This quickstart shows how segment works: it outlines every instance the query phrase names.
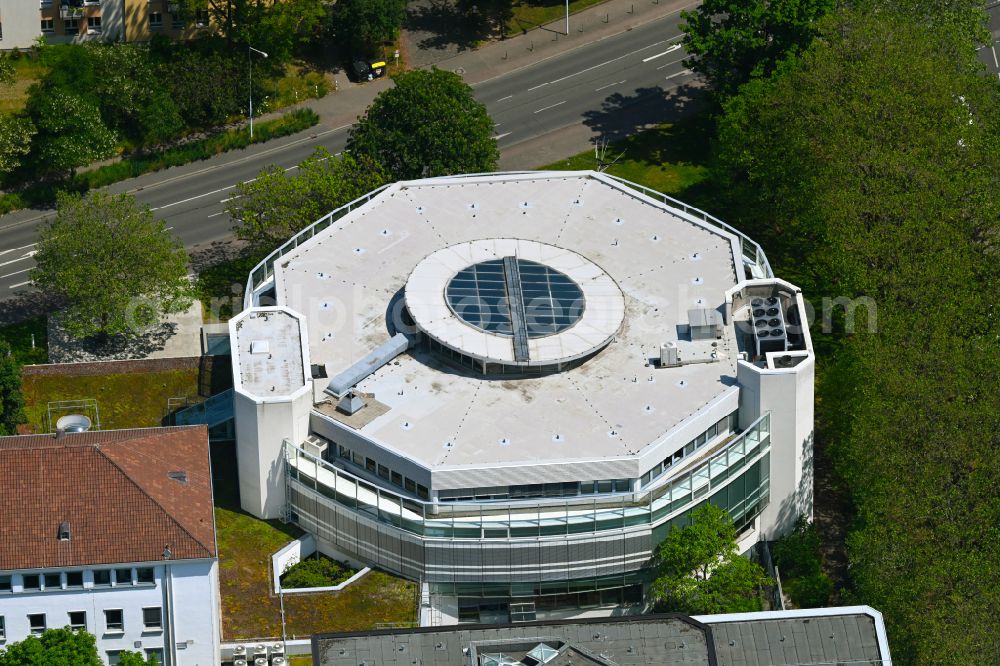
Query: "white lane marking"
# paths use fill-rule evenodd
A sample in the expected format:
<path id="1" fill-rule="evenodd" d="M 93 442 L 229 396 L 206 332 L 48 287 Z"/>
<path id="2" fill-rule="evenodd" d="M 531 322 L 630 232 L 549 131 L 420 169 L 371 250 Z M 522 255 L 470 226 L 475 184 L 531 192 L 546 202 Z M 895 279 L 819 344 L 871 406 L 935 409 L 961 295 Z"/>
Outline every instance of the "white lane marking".
<path id="1" fill-rule="evenodd" d="M 224 187 L 178 201 L 166 204 L 162 206 L 156 207 L 149 209 L 152 211 L 160 210 L 169 207 L 185 203 L 220 192 L 232 189 L 236 185 Z M 252 182 L 251 180 L 246 182 Z"/>
<path id="2" fill-rule="evenodd" d="M 13 252 L 30 248 L 35 246 L 37 244 L 33 242 L 33 244 L 26 246 L 0 251 L 0 256 Z"/>
<path id="3" fill-rule="evenodd" d="M 682 62 L 686 58 L 679 58 L 681 59 L 674 60 L 670 62 L 656 68 L 657 71 L 664 69 L 671 66 L 672 65 Z"/>
<path id="4" fill-rule="evenodd" d="M 604 86 L 598 87 L 600 88 L 595 89 L 595 92 L 598 92 L 602 90 L 613 86 L 618 85 L 624 84 L 627 80 L 623 80 L 615 83 L 610 83 Z"/>
<path id="5" fill-rule="evenodd" d="M 212 218 L 223 214 L 227 211 L 220 211 L 215 213 L 214 213 L 207 216 L 208 218 Z"/>
<path id="6" fill-rule="evenodd" d="M 23 282 L 12 285 L 9 286 L 9 289 L 14 289 L 19 287 L 33 284 L 33 281 L 29 280 L 24 282 Z"/>
<path id="7" fill-rule="evenodd" d="M 567 100 L 564 100 L 557 103 L 544 107 L 533 112 L 535 114 L 551 109 L 560 105 L 566 103 Z"/>
<path id="8" fill-rule="evenodd" d="M 5 261 L 7 262 L 0 263 L 0 267 L 5 266 L 25 260 L 29 259 L 35 255 L 38 251 L 33 250 L 16 259 Z"/>
<path id="9" fill-rule="evenodd" d="M 994 59 L 995 65 L 999 70 L 1000 68 L 1000 61 L 998 61 L 997 51 L 996 50 L 995 45 L 991 45 L 991 51 Z"/>
<path id="10" fill-rule="evenodd" d="M 642 63 L 648 62 L 655 59 L 673 52 L 681 48 L 681 44 L 673 44 L 665 51 L 643 59 Z"/>
<path id="11" fill-rule="evenodd" d="M 494 136 L 494 140 L 499 140 L 511 134 L 513 132 L 507 132 Z"/>
<path id="12" fill-rule="evenodd" d="M 496 102 L 500 102 L 511 99 L 513 96 L 514 95 L 509 95 L 507 96 L 506 96 L 497 100 L 496 101 Z"/>
<path id="13" fill-rule="evenodd" d="M 7 278 L 33 270 L 32 268 L 29 268 L 11 273 L 6 275 L 0 276 L 0 279 Z"/>
<path id="14" fill-rule="evenodd" d="M 645 50 L 670 42 L 677 38 L 676 37 L 666 40 L 662 40 L 652 44 L 634 50 L 622 55 L 554 80 L 540 84 L 528 89 L 527 91 L 532 91 L 547 85 L 558 83 L 573 77 L 590 71 L 628 57 Z M 670 47 L 666 53 L 682 47 L 678 44 Z"/>
<path id="15" fill-rule="evenodd" d="M 692 73 L 691 72 L 691 70 L 686 69 L 679 72 L 666 76 L 665 79 L 669 80 L 675 77 L 684 75 Z"/>

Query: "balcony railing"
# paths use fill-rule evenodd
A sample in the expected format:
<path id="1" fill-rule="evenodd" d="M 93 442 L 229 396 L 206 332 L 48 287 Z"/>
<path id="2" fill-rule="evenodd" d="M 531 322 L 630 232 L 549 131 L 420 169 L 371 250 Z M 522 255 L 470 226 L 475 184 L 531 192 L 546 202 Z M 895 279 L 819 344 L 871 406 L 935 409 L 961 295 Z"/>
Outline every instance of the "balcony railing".
<path id="1" fill-rule="evenodd" d="M 62 5 L 60 8 L 60 15 L 62 19 L 73 18 L 82 18 L 84 14 L 83 8 L 81 7 Z"/>
<path id="2" fill-rule="evenodd" d="M 738 476 L 740 471 L 761 459 L 769 450 L 769 414 L 765 414 L 746 430 L 691 470 L 657 487 L 633 493 L 553 499 L 469 503 L 420 501 L 377 486 L 306 452 L 285 440 L 286 471 L 290 483 L 297 483 L 353 511 L 411 533 L 430 538 L 502 539 L 524 537 L 550 537 L 661 524 L 706 498 Z M 729 506 L 735 520 L 768 494 L 768 473 L 762 469 L 759 477 L 738 505 Z"/>

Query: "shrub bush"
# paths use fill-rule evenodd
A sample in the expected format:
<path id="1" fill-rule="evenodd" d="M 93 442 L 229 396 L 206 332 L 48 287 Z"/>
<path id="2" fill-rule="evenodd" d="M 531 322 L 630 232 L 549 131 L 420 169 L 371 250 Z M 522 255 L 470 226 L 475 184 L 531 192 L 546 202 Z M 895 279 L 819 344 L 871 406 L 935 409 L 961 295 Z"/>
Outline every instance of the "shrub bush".
<path id="1" fill-rule="evenodd" d="M 327 587 L 337 585 L 347 580 L 358 572 L 345 563 L 339 563 L 326 556 L 319 555 L 316 557 L 305 559 L 287 568 L 281 577 L 282 587 L 293 588 Z"/>
<path id="2" fill-rule="evenodd" d="M 800 517 L 793 531 L 775 543 L 772 548 L 774 560 L 783 584 L 783 589 L 797 607 L 804 608 L 822 607 L 827 604 L 834 588 L 833 581 L 823 572 L 820 552 L 821 540 L 815 525 L 808 523 L 804 517 Z"/>
<path id="3" fill-rule="evenodd" d="M 828 575 L 821 571 L 811 575 L 790 580 L 782 587 L 798 608 L 820 608 L 826 606 L 834 589 L 833 581 Z"/>

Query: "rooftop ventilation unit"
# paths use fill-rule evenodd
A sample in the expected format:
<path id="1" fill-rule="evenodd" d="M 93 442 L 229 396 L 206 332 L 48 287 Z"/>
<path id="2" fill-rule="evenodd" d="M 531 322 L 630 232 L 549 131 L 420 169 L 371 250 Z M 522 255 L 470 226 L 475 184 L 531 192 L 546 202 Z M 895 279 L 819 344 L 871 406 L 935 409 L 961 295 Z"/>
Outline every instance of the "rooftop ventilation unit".
<path id="1" fill-rule="evenodd" d="M 337 410 L 347 415 L 353 415 L 368 404 L 353 390 L 351 390 L 338 401 Z"/>
<path id="2" fill-rule="evenodd" d="M 390 339 L 371 352 L 359 361 L 332 378 L 325 389 L 326 393 L 338 399 L 344 396 L 353 387 L 407 349 L 409 345 L 408 337 L 401 333 L 397 333 Z"/>
<path id="3" fill-rule="evenodd" d="M 751 319 L 756 349 L 758 358 L 769 352 L 779 352 L 788 350 L 788 341 L 786 333 L 784 313 L 780 299 L 775 296 L 764 298 L 756 298 L 751 301 Z"/>
<path id="4" fill-rule="evenodd" d="M 308 454 L 321 459 L 329 446 L 329 441 L 311 434 L 302 444 L 302 450 Z"/>
<path id="5" fill-rule="evenodd" d="M 723 327 L 723 322 L 720 314 L 717 310 L 709 308 L 695 308 L 687 310 L 691 340 L 701 340 L 718 339 L 722 337 Z"/>
<path id="6" fill-rule="evenodd" d="M 681 365 L 679 351 L 676 342 L 672 341 L 664 342 L 660 347 L 659 367 L 675 367 Z"/>

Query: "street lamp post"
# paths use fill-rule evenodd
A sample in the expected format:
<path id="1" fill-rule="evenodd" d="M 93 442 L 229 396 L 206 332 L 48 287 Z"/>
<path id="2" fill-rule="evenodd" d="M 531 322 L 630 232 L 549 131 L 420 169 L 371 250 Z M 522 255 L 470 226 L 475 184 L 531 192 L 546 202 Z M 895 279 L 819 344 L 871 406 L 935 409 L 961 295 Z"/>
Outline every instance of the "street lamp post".
<path id="1" fill-rule="evenodd" d="M 566 14 L 565 18 L 566 26 L 566 35 L 569 36 L 570 32 L 570 15 L 569 0 L 566 0 L 565 6 L 566 8 Z"/>
<path id="2" fill-rule="evenodd" d="M 265 58 L 269 57 L 267 53 L 248 45 L 249 80 L 249 107 L 250 129 L 250 139 L 253 140 L 253 112 L 252 89 L 252 52 L 256 52 Z"/>

